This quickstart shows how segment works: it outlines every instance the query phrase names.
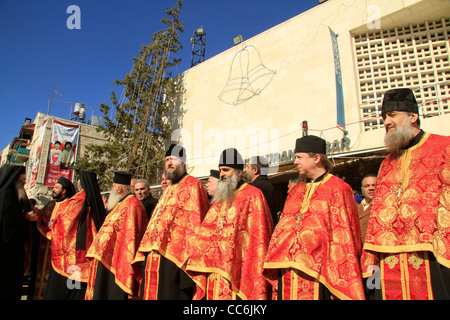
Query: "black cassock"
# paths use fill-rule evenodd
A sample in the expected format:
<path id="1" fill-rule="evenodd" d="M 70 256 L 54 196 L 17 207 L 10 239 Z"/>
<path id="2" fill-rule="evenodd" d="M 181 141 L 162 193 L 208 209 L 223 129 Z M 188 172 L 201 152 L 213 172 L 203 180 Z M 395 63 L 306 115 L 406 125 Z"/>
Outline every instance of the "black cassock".
<path id="1" fill-rule="evenodd" d="M 25 174 L 25 167 L 5 165 L 0 168 L 0 254 L 1 258 L 0 269 L 0 274 L 2 277 L 0 296 L 0 300 L 20 300 L 22 291 L 22 287 L 24 272 L 25 220 L 25 212 L 29 210 L 28 200 L 19 201 L 18 193 L 15 187 L 15 182 L 20 174 Z"/>

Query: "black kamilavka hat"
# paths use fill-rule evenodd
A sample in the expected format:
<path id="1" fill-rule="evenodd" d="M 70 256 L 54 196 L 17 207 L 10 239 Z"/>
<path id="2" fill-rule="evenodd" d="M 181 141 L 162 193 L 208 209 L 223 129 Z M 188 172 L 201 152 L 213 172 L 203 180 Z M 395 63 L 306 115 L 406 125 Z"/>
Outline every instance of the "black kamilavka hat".
<path id="1" fill-rule="evenodd" d="M 68 179 L 62 176 L 60 176 L 57 181 L 56 183 L 60 184 L 66 191 L 66 197 L 70 198 L 71 197 L 76 194 L 76 190 L 75 187 L 72 182 Z"/>
<path id="2" fill-rule="evenodd" d="M 210 176 L 211 176 L 217 179 L 220 179 L 220 171 L 218 170 L 210 170 Z"/>
<path id="3" fill-rule="evenodd" d="M 382 116 L 384 117 L 386 113 L 394 111 L 399 111 L 417 113 L 418 115 L 418 105 L 414 94 L 412 90 L 408 88 L 399 88 L 390 90 L 385 93 L 382 105 Z"/>
<path id="4" fill-rule="evenodd" d="M 224 150 L 220 156 L 219 165 L 219 167 L 224 166 L 225 166 L 237 169 L 243 170 L 244 166 L 244 162 L 242 157 L 238 151 L 234 148 L 229 148 Z"/>
<path id="5" fill-rule="evenodd" d="M 312 136 L 305 136 L 296 140 L 295 153 L 309 153 L 322 154 L 326 154 L 326 141 L 320 137 L 314 136 L 310 135 Z"/>
<path id="6" fill-rule="evenodd" d="M 186 163 L 186 151 L 184 147 L 178 144 L 171 144 L 167 151 L 166 152 L 165 157 L 172 156 L 178 157 L 183 163 Z"/>
<path id="7" fill-rule="evenodd" d="M 124 185 L 130 185 L 131 181 L 131 174 L 128 173 L 123 171 L 116 171 L 114 172 L 113 183 Z"/>

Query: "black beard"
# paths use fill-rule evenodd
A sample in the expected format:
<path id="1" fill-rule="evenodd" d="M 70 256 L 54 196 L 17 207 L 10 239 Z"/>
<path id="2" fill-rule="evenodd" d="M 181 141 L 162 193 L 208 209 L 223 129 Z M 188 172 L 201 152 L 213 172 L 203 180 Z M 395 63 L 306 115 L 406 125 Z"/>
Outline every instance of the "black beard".
<path id="1" fill-rule="evenodd" d="M 56 195 L 54 194 L 52 194 L 52 198 L 57 201 L 59 201 L 63 199 L 63 197 L 61 193 L 60 193 Z"/>

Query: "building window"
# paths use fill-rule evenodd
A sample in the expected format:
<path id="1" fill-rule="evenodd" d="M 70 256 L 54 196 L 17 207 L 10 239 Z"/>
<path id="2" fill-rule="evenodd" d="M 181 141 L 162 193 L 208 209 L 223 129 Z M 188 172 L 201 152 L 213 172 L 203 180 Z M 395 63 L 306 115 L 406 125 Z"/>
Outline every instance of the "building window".
<path id="1" fill-rule="evenodd" d="M 382 128 L 384 122 L 379 117 L 381 113 L 381 103 L 385 92 L 393 88 L 408 87 L 414 91 L 420 110 L 420 117 L 433 117 L 446 113 L 450 113 L 450 66 L 449 62 L 450 50 L 450 18 L 443 18 L 437 21 L 427 21 L 421 24 L 395 27 L 387 30 L 370 31 L 362 34 L 353 34 L 353 41 L 356 60 L 359 88 L 359 93 L 361 101 L 360 110 L 360 117 L 365 131 Z"/>

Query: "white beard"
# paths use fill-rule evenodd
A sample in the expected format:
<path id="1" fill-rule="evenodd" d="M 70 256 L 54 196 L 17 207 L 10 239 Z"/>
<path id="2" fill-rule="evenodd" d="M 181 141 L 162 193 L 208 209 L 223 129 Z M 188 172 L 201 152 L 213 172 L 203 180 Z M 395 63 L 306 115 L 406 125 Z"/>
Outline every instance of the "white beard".
<path id="1" fill-rule="evenodd" d="M 236 169 L 232 177 L 225 180 L 220 180 L 218 183 L 216 193 L 213 199 L 214 202 L 226 202 L 234 200 L 235 192 L 238 182 L 238 172 Z"/>
<path id="2" fill-rule="evenodd" d="M 406 147 L 411 140 L 414 136 L 414 127 L 409 123 L 406 117 L 401 127 L 397 127 L 395 132 L 387 132 L 384 140 L 385 144 L 389 149 L 393 150 L 397 150 L 397 151 L 403 147 Z"/>
<path id="3" fill-rule="evenodd" d="M 110 194 L 107 202 L 106 207 L 107 211 L 110 211 L 114 209 L 115 207 L 123 197 L 123 195 L 118 193 L 117 193 L 116 189 L 113 189 Z"/>
<path id="4" fill-rule="evenodd" d="M 27 200 L 27 196 L 26 192 L 24 188 L 21 184 L 18 184 L 16 183 L 15 187 L 18 193 L 18 197 L 20 201 Z"/>

